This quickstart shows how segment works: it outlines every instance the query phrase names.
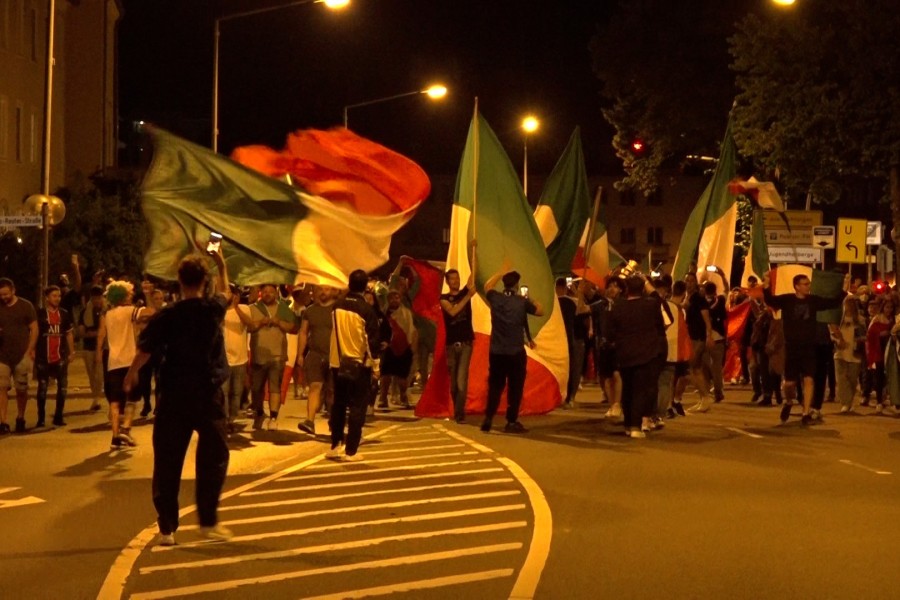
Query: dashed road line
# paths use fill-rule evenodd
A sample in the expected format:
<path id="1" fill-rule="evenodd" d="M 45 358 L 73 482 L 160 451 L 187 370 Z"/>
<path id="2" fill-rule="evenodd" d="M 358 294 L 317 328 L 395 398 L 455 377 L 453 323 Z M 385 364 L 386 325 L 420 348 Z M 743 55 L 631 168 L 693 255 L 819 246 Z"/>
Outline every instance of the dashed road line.
<path id="1" fill-rule="evenodd" d="M 880 470 L 863 465 L 847 459 L 842 459 L 837 462 L 848 465 L 856 467 L 878 475 L 892 475 L 891 471 Z"/>
<path id="2" fill-rule="evenodd" d="M 764 436 L 757 434 L 752 433 L 736 427 L 724 427 L 726 430 L 741 434 L 754 439 L 763 439 Z"/>

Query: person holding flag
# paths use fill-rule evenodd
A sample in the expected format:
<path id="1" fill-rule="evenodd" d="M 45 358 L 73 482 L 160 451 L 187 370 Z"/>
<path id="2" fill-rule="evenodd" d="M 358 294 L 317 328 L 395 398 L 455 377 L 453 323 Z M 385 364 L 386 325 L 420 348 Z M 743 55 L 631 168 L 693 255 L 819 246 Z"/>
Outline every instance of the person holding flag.
<path id="1" fill-rule="evenodd" d="M 477 293 L 473 278 L 470 274 L 465 291 L 461 291 L 460 286 L 461 279 L 458 270 L 450 269 L 445 274 L 445 280 L 449 289 L 448 293 L 441 295 L 440 301 L 446 333 L 445 343 L 447 360 L 450 378 L 450 388 L 454 409 L 454 417 L 457 423 L 465 423 L 465 410 L 468 380 L 469 364 L 471 359 L 474 336 L 472 321 L 471 299 Z"/>
<path id="2" fill-rule="evenodd" d="M 503 263 L 502 268 L 485 282 L 484 289 L 487 302 L 490 306 L 491 326 L 488 384 L 488 397 L 485 416 L 480 430 L 490 432 L 493 418 L 499 406 L 503 388 L 507 387 L 506 433 L 527 433 L 527 429 L 518 421 L 519 409 L 525 385 L 527 356 L 523 345 L 527 336 L 529 347 L 533 349 L 535 345 L 528 330 L 527 315 L 543 316 L 542 306 L 517 291 L 521 274 L 510 269 L 508 257 Z M 502 278 L 503 293 L 493 289 Z"/>

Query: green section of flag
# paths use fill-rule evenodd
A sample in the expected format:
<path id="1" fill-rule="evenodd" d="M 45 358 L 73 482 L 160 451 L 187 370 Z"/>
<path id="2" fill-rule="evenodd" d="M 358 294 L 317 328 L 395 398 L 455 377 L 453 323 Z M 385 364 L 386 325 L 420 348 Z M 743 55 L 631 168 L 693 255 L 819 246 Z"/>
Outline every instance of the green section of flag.
<path id="1" fill-rule="evenodd" d="M 154 158 L 142 184 L 142 207 L 152 231 L 151 245 L 145 258 L 146 272 L 168 280 L 177 279 L 177 266 L 182 257 L 197 251 L 198 244 L 204 247 L 210 232 L 215 231 L 223 235 L 223 252 L 231 279 L 242 285 L 265 283 L 292 283 L 296 280 L 297 266 L 292 246 L 294 226 L 308 214 L 292 186 L 262 175 L 211 151 L 158 129 L 153 129 Z"/>
<path id="2" fill-rule="evenodd" d="M 770 268 L 768 249 L 764 225 L 763 211 L 760 208 L 753 211 L 751 228 L 750 263 L 754 272 L 758 277 L 762 277 Z"/>
<path id="3" fill-rule="evenodd" d="M 715 226 L 718 220 L 727 213 L 736 200 L 728 188 L 728 183 L 736 176 L 736 149 L 732 135 L 731 122 L 729 119 L 718 162 L 712 178 L 691 213 L 683 231 L 672 273 L 674 278 L 681 279 L 690 269 L 690 265 L 698 260 L 698 249 L 700 241 L 707 227 Z M 731 264 L 720 266 L 731 271 Z"/>
<path id="4" fill-rule="evenodd" d="M 548 206 L 552 211 L 559 230 L 558 235 L 546 248 L 553 274 L 559 276 L 570 275 L 572 262 L 575 256 L 590 214 L 590 197 L 580 134 L 580 129 L 576 126 L 562 155 L 549 176 L 543 190 L 538 204 Z"/>
<path id="5" fill-rule="evenodd" d="M 500 271 L 505 259 L 509 259 L 511 269 L 521 273 L 521 284 L 529 287 L 529 296 L 544 308 L 544 317 L 528 316 L 532 336 L 536 337 L 539 330 L 549 318 L 554 301 L 554 280 L 543 242 L 513 166 L 494 133 L 481 115 L 476 113 L 470 126 L 456 185 L 455 202 L 458 206 L 471 212 L 467 242 L 477 237 L 475 281 L 480 294 L 486 280 Z"/>
<path id="6" fill-rule="evenodd" d="M 829 271 L 813 270 L 811 280 L 810 293 L 814 295 L 826 298 L 833 298 L 844 295 L 843 287 L 844 285 L 844 274 L 839 272 Z M 817 311 L 817 321 L 821 323 L 841 323 L 842 307 L 833 309 Z"/>

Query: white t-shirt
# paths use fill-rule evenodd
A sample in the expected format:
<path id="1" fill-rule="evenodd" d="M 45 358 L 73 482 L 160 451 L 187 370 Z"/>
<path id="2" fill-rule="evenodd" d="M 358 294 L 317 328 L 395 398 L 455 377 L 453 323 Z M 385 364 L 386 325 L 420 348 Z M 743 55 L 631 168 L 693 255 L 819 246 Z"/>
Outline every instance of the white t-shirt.
<path id="1" fill-rule="evenodd" d="M 120 369 L 130 367 L 136 355 L 136 335 L 135 322 L 140 316 L 144 309 L 131 305 L 116 306 L 107 311 L 105 315 L 108 347 L 109 351 L 108 370 Z"/>
<path id="2" fill-rule="evenodd" d="M 246 364 L 249 359 L 248 344 L 249 346 L 249 337 L 247 328 L 233 308 L 229 307 L 226 312 L 223 324 L 224 339 L 227 359 L 229 366 L 237 366 Z M 246 305 L 238 305 L 237 310 L 241 311 L 248 319 L 250 315 L 250 307 Z"/>

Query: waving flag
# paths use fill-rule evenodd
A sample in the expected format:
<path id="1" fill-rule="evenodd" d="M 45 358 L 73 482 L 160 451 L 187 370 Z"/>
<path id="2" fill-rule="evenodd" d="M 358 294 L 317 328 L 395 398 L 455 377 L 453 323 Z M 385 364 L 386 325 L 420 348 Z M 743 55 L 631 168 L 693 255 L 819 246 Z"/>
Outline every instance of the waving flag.
<path id="1" fill-rule="evenodd" d="M 748 278 L 752 275 L 756 277 L 758 281 L 761 281 L 764 274 L 768 271 L 770 266 L 768 252 L 768 248 L 763 221 L 763 214 L 761 209 L 754 209 L 753 214 L 751 228 L 751 241 L 745 257 L 744 269 L 741 284 L 744 288 L 748 286 Z"/>
<path id="2" fill-rule="evenodd" d="M 579 247 L 572 264 L 572 272 L 578 276 L 586 279 L 603 288 L 605 284 L 605 279 L 609 272 L 619 265 L 627 261 L 608 242 L 608 234 L 606 223 L 605 207 L 602 203 L 602 188 L 597 191 L 596 203 L 598 210 L 593 229 L 590 228 L 590 223 L 586 224 L 579 243 Z"/>
<path id="3" fill-rule="evenodd" d="M 238 158 L 273 175 L 292 173 L 303 189 L 299 189 L 156 128 L 150 130 L 154 145 L 154 159 L 142 183 L 142 206 L 152 231 L 152 241 L 145 260 L 147 273 L 166 279 L 175 279 L 179 260 L 205 242 L 212 230 L 224 235 L 223 251 L 232 281 L 243 284 L 307 282 L 345 288 L 349 272 L 355 269 L 373 270 L 387 260 L 391 236 L 410 219 L 431 188 L 425 173 L 413 162 L 385 148 L 343 130 L 298 134 L 305 143 L 290 146 L 292 152 L 308 152 L 306 159 L 257 147 L 238 151 Z"/>
<path id="4" fill-rule="evenodd" d="M 816 270 L 807 265 L 793 264 L 780 264 L 769 271 L 770 287 L 774 295 L 794 294 L 793 278 L 798 275 L 806 275 L 811 281 L 810 293 L 825 298 L 833 298 L 844 294 L 844 274 L 840 272 Z M 817 311 L 817 321 L 824 323 L 839 323 L 841 318 L 841 308 Z"/>
<path id="5" fill-rule="evenodd" d="M 711 180 L 698 201 L 690 215 L 683 231 L 672 273 L 674 278 L 681 279 L 691 268 L 692 263 L 701 270 L 710 265 L 716 266 L 723 272 L 726 279 L 730 279 L 737 221 L 737 204 L 735 196 L 729 191 L 729 183 L 735 178 L 736 166 L 736 148 L 732 137 L 731 124 L 729 120 L 718 163 Z"/>
<path id="6" fill-rule="evenodd" d="M 471 271 L 468 253 L 470 240 L 477 237 L 475 280 L 479 293 L 471 300 L 475 338 L 469 373 L 466 413 L 484 412 L 487 398 L 488 353 L 491 329 L 490 309 L 483 295 L 484 282 L 500 270 L 505 258 L 521 275 L 521 284 L 529 286 L 529 295 L 544 308 L 544 317 L 529 316 L 529 327 L 537 348 L 527 350 L 527 373 L 521 414 L 544 414 L 559 405 L 565 392 L 568 375 L 568 352 L 564 327 L 554 291 L 554 278 L 541 237 L 512 165 L 493 132 L 477 111 L 471 124 L 460 168 L 451 218 L 450 245 L 446 265 L 458 270 L 462 281 L 466 281 Z M 427 386 L 415 410 L 418 416 L 443 417 L 453 413 L 448 393 L 431 393 Z"/>
<path id="7" fill-rule="evenodd" d="M 752 176 L 747 180 L 743 180 L 736 178 L 729 182 L 728 187 L 731 194 L 736 195 L 746 195 L 751 199 L 756 207 L 767 209 L 772 209 L 782 213 L 785 211 L 783 201 L 773 182 L 762 182 L 757 180 Z"/>
<path id="8" fill-rule="evenodd" d="M 550 175 L 544 187 L 534 215 L 536 223 L 547 251 L 553 274 L 557 276 L 566 276 L 572 272 L 572 263 L 579 247 L 590 215 L 590 201 L 585 164 L 580 136 L 580 128 L 575 128 L 563 153 Z"/>

